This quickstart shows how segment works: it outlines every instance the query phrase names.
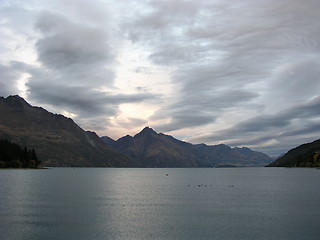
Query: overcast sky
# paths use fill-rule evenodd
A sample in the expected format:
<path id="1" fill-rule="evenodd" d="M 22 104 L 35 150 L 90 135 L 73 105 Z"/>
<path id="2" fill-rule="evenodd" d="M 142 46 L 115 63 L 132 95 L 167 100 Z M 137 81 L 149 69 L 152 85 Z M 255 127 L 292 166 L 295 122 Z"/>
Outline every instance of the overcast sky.
<path id="1" fill-rule="evenodd" d="M 101 136 L 106 135 L 116 139 L 126 134 L 134 135 L 146 126 L 186 141 L 211 145 L 222 143 L 232 146 L 246 146 L 273 156 L 286 152 L 291 148 L 320 138 L 320 0 L 314 0 L 148 0 L 20 0 L 0 0 L 0 96 L 20 95 L 33 105 L 41 106 L 52 112 L 60 113 L 73 118 L 83 129 L 95 131 Z"/>

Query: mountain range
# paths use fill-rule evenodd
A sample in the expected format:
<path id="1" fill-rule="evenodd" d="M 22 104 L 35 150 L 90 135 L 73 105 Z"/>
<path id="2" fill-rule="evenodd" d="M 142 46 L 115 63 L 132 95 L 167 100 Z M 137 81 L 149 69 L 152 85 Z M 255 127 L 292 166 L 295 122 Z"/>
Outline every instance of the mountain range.
<path id="1" fill-rule="evenodd" d="M 268 156 L 262 153 L 253 151 L 248 148 L 232 148 L 223 144 L 213 146 L 209 146 L 204 144 L 193 144 L 178 140 L 169 135 L 155 132 L 152 128 L 147 127 L 133 137 L 128 135 L 119 139 L 114 141 L 108 137 L 101 137 L 105 142 L 116 150 L 125 154 L 142 165 L 148 167 L 198 167 L 239 166 L 243 167 L 254 166 L 264 166 L 270 163 L 273 160 Z"/>
<path id="2" fill-rule="evenodd" d="M 204 144 L 193 144 L 178 140 L 171 136 L 156 132 L 152 129 L 148 127 L 144 128 L 141 132 L 132 137 L 127 135 L 115 141 L 107 136 L 101 138 L 94 132 L 86 131 L 81 128 L 71 119 L 59 114 L 53 114 L 42 108 L 32 106 L 19 96 L 10 96 L 6 98 L 0 97 L 0 139 L 6 139 L 22 146 L 26 146 L 31 149 L 35 149 L 37 155 L 42 162 L 44 166 L 56 166 L 63 167 L 70 166 L 93 167 L 207 167 L 230 166 L 265 166 L 273 161 L 270 157 L 262 153 L 253 151 L 248 148 L 233 148 L 222 144 L 213 146 L 209 146 Z"/>

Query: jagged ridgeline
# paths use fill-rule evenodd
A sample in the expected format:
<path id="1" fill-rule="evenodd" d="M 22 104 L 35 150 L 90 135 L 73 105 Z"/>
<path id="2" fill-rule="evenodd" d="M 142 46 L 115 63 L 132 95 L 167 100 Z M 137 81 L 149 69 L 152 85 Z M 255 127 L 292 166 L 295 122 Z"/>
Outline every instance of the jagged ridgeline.
<path id="1" fill-rule="evenodd" d="M 34 149 L 27 149 L 27 147 L 22 147 L 17 144 L 10 142 L 7 140 L 0 140 L 0 167 L 3 168 L 36 168 L 40 167 L 40 162 L 37 157 L 36 153 Z"/>
<path id="2" fill-rule="evenodd" d="M 0 139 L 7 139 L 22 146 L 26 146 L 30 149 L 34 148 L 43 166 L 52 167 L 202 167 L 235 166 L 240 167 L 265 166 L 273 160 L 267 155 L 253 151 L 247 148 L 232 148 L 226 145 L 208 146 L 204 144 L 198 144 L 196 145 L 178 140 L 171 136 L 156 132 L 152 129 L 147 127 L 139 133 L 132 137 L 128 136 L 119 139 L 115 141 L 107 137 L 101 139 L 96 133 L 86 131 L 81 128 L 71 119 L 58 114 L 53 114 L 42 108 L 32 106 L 19 96 L 10 96 L 6 98 L 0 97 Z"/>

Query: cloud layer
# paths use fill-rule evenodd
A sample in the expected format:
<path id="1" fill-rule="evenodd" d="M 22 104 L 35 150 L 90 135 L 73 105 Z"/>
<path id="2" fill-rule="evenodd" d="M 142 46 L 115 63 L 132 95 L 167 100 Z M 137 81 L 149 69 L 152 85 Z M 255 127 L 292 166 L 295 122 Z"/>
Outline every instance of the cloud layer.
<path id="1" fill-rule="evenodd" d="M 55 111 L 72 113 L 83 127 L 117 138 L 125 131 L 132 134 L 147 124 L 155 129 L 195 143 L 204 142 L 208 144 L 225 143 L 234 146 L 246 146 L 276 155 L 302 143 L 318 138 L 320 131 L 319 125 L 320 27 L 318 23 L 320 19 L 320 2 L 316 0 L 301 1 L 297 0 L 243 1 L 170 0 L 132 1 L 125 2 L 113 1 L 49 1 L 31 2 L 26 6 L 17 1 L 0 4 L 2 37 L 0 68 L 0 95 L 24 94 L 27 99 L 38 105 L 44 104 Z M 132 108 L 123 108 L 124 104 L 131 104 Z"/>

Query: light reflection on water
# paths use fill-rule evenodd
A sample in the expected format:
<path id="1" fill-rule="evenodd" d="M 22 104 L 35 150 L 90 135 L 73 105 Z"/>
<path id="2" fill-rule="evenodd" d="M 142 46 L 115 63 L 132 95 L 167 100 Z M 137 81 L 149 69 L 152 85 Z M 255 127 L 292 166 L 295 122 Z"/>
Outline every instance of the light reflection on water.
<path id="1" fill-rule="evenodd" d="M 2 239 L 128 239 L 238 239 L 305 239 L 316 240 L 320 235 L 320 229 L 318 225 L 320 221 L 320 171 L 312 169 L 252 168 L 226 169 L 113 169 L 91 168 L 56 168 L 47 170 L 0 170 L 0 235 Z"/>

